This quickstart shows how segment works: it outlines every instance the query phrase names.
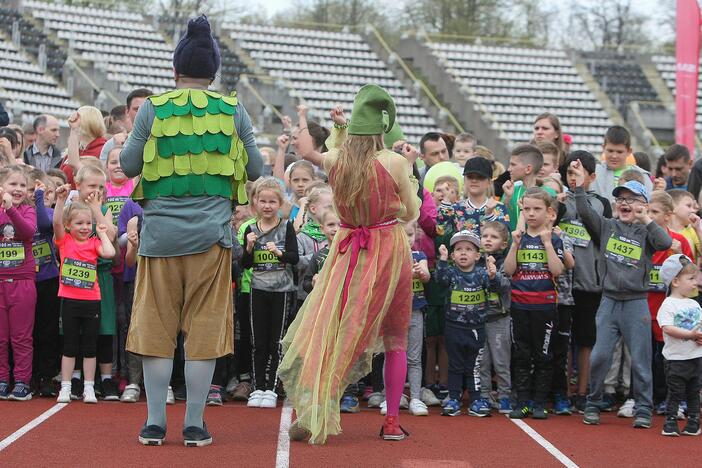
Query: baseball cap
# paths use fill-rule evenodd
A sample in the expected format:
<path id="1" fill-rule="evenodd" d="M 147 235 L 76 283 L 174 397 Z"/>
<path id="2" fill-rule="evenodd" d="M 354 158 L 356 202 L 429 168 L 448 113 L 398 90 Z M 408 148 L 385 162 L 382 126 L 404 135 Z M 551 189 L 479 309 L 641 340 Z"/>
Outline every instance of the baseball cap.
<path id="1" fill-rule="evenodd" d="M 485 158 L 481 157 L 473 157 L 467 161 L 464 168 L 463 175 L 466 176 L 470 174 L 475 174 L 488 179 L 492 179 L 493 169 L 491 161 Z"/>
<path id="2" fill-rule="evenodd" d="M 692 262 L 692 260 L 683 254 L 674 254 L 666 259 L 662 265 L 660 271 L 660 278 L 667 288 L 670 288 L 673 279 L 679 275 L 683 268 Z"/>
<path id="3" fill-rule="evenodd" d="M 466 241 L 470 242 L 475 245 L 478 250 L 480 249 L 480 239 L 476 234 L 471 231 L 467 230 L 462 230 L 452 236 L 450 242 L 450 247 L 452 247 L 457 243 L 462 241 Z"/>
<path id="4" fill-rule="evenodd" d="M 619 196 L 620 192 L 625 189 L 643 197 L 648 204 L 649 200 L 649 196 L 648 191 L 645 186 L 641 183 L 637 181 L 632 180 L 625 183 L 625 184 L 614 188 L 612 195 L 615 197 Z"/>

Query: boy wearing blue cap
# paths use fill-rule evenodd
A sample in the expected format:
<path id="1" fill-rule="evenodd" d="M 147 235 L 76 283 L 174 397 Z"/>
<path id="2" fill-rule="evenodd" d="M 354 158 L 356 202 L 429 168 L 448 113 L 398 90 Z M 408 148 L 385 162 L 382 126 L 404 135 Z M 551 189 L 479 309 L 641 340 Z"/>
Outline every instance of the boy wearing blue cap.
<path id="1" fill-rule="evenodd" d="M 661 267 L 660 274 L 661 279 L 668 289 L 669 295 L 658 310 L 657 319 L 663 331 L 664 344 L 663 351 L 668 388 L 665 423 L 661 434 L 667 436 L 680 436 L 677 420 L 678 407 L 681 401 L 687 401 L 689 418 L 681 434 L 695 436 L 700 434 L 700 389 L 702 385 L 702 333 L 699 329 L 702 325 L 702 309 L 697 301 L 690 298 L 691 294 L 696 291 L 697 283 L 696 279 L 699 269 L 689 258 L 679 253 L 668 258 Z"/>
<path id="2" fill-rule="evenodd" d="M 584 424 L 599 424 L 605 376 L 611 365 L 613 351 L 618 338 L 622 336 L 632 356 L 633 387 L 636 404 L 634 428 L 650 428 L 652 415 L 651 330 L 651 319 L 647 301 L 647 295 L 653 252 L 671 248 L 672 240 L 665 230 L 652 221 L 648 213 L 649 192 L 640 182 L 630 181 L 612 191 L 620 219 L 607 219 L 593 210 L 587 201 L 584 189 L 585 173 L 580 161 L 571 161 L 569 170 L 575 181 L 575 195 L 577 211 L 590 235 L 600 239 L 599 251 L 603 258 L 599 271 L 602 278 L 603 296 L 596 316 L 597 334 L 590 361 L 590 391 L 583 418 Z"/>

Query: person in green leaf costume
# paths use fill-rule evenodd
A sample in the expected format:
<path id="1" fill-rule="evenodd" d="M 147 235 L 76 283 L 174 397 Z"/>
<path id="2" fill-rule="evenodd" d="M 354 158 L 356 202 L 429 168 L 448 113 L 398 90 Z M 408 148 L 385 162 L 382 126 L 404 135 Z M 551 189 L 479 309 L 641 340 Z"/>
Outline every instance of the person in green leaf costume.
<path id="1" fill-rule="evenodd" d="M 162 445 L 166 432 L 166 397 L 172 370 L 177 337 L 180 331 L 185 338 L 187 403 L 183 433 L 185 446 L 209 445 L 213 440 L 203 420 L 204 409 L 217 358 L 233 352 L 233 303 L 231 283 L 231 258 L 232 236 L 229 224 L 234 204 L 246 203 L 245 182 L 259 178 L 262 170 L 262 159 L 255 142 L 250 118 L 235 94 L 227 97 L 208 90 L 220 66 L 220 54 L 205 15 L 189 21 L 187 31 L 178 44 L 173 55 L 175 90 L 149 97 L 142 105 L 135 119 L 133 129 L 120 155 L 121 166 L 128 177 L 142 176 L 132 195 L 144 208 L 133 310 L 127 341 L 127 350 L 143 356 L 144 380 L 147 396 L 148 416 L 139 436 L 140 442 L 147 445 Z"/>

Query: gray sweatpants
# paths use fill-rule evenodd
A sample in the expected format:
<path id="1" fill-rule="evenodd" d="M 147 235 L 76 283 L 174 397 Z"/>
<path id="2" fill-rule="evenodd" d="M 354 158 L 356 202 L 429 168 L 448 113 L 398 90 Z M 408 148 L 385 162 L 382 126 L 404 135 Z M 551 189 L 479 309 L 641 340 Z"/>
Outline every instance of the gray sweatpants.
<path id="1" fill-rule="evenodd" d="M 511 392 L 511 376 L 510 371 L 511 349 L 511 317 L 507 316 L 491 322 L 486 322 L 485 326 L 486 334 L 486 341 L 481 366 L 481 398 L 489 398 L 491 390 L 491 372 L 494 367 L 497 378 L 497 382 L 498 398 L 510 398 Z"/>
<path id="2" fill-rule="evenodd" d="M 408 379 L 410 386 L 410 395 L 411 399 L 420 399 L 421 389 L 421 384 L 423 371 L 422 364 L 422 352 L 424 336 L 423 314 L 421 310 L 413 310 L 409 327 L 407 350 Z"/>

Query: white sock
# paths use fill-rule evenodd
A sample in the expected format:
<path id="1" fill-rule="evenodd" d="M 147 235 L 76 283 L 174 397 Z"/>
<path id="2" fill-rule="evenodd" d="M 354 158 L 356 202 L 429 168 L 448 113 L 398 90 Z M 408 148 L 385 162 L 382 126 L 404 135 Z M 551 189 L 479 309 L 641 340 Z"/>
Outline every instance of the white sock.
<path id="1" fill-rule="evenodd" d="M 111 374 L 101 374 L 101 381 L 105 381 L 105 380 L 113 378 Z"/>
<path id="2" fill-rule="evenodd" d="M 70 389 L 71 387 L 71 381 L 61 381 L 61 387 L 62 389 L 66 388 Z"/>
<path id="3" fill-rule="evenodd" d="M 75 370 L 72 375 L 72 378 L 80 379 L 81 377 L 81 371 L 79 370 Z"/>
<path id="4" fill-rule="evenodd" d="M 94 381 L 86 381 L 88 380 L 84 381 L 84 387 L 93 387 L 94 385 Z"/>

